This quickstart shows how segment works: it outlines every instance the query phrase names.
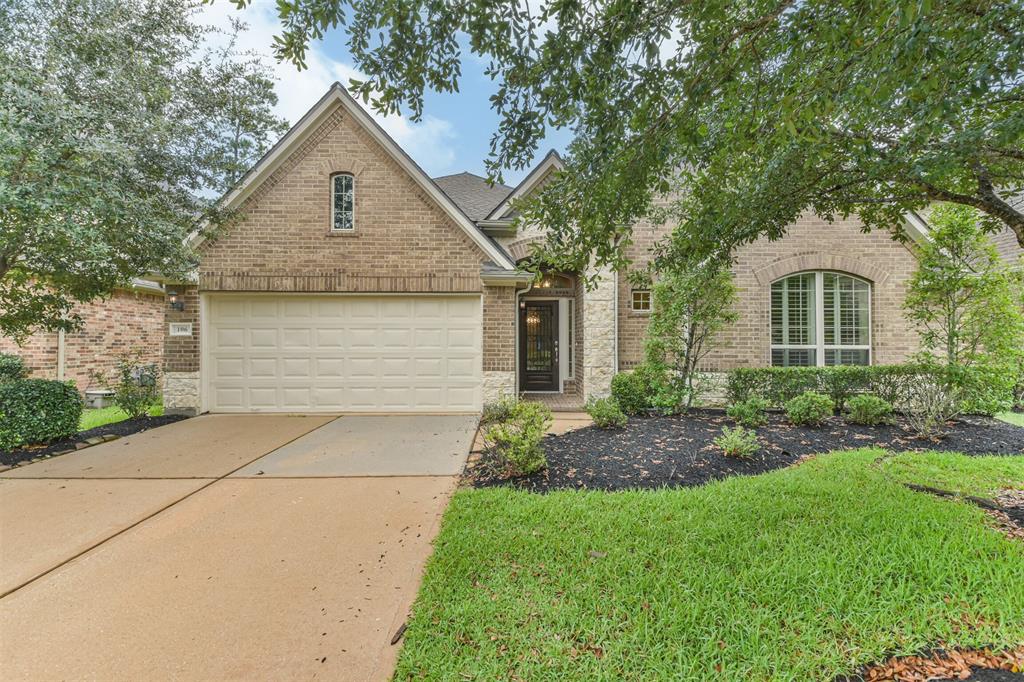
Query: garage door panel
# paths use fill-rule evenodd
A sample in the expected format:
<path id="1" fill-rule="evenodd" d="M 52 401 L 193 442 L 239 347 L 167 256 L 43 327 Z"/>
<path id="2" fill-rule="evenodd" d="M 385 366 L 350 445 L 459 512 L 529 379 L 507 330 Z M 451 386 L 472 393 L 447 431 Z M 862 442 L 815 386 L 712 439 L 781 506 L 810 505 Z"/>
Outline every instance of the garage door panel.
<path id="1" fill-rule="evenodd" d="M 385 328 L 380 330 L 377 341 L 384 350 L 391 350 L 410 351 L 413 345 L 412 340 L 412 330 L 408 328 Z"/>
<path id="2" fill-rule="evenodd" d="M 213 411 L 469 411 L 480 409 L 481 353 L 481 309 L 479 297 L 463 296 L 404 297 L 271 295 L 213 296 L 209 299 L 206 370 L 208 407 Z"/>
<path id="3" fill-rule="evenodd" d="M 281 378 L 286 380 L 297 379 L 312 380 L 314 376 L 312 369 L 312 357 L 300 358 L 288 357 L 281 360 Z"/>
<path id="4" fill-rule="evenodd" d="M 345 348 L 345 337 L 344 330 L 339 328 L 331 328 L 317 327 L 315 338 L 317 348 L 322 350 L 335 349 L 339 350 Z"/>
<path id="5" fill-rule="evenodd" d="M 312 315 L 312 300 L 308 299 L 284 299 L 281 305 L 281 314 L 285 319 L 296 318 L 304 320 L 308 320 Z"/>
<path id="6" fill-rule="evenodd" d="M 264 319 L 277 320 L 280 314 L 280 305 L 281 301 L 278 299 L 255 299 L 248 299 L 248 308 L 245 313 L 249 319 L 254 320 Z"/>
<path id="7" fill-rule="evenodd" d="M 317 357 L 315 360 L 315 374 L 320 381 L 329 380 L 344 377 L 345 365 L 343 358 L 331 357 Z"/>
<path id="8" fill-rule="evenodd" d="M 477 330 L 464 328 L 449 328 L 447 333 L 448 347 L 452 349 L 470 350 L 478 346 Z"/>
<path id="9" fill-rule="evenodd" d="M 276 351 L 279 345 L 279 328 L 256 327 L 248 328 L 248 349 L 266 349 Z"/>
<path id="10" fill-rule="evenodd" d="M 312 348 L 312 330 L 307 327 L 305 328 L 285 328 L 281 330 L 281 344 L 283 349 L 288 350 L 308 350 Z"/>

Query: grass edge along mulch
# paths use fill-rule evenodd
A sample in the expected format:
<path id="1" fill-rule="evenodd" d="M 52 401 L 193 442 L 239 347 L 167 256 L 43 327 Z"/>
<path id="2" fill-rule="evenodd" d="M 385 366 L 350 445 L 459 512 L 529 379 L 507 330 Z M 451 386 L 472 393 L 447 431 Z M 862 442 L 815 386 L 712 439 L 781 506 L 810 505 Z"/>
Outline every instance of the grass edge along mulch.
<path id="1" fill-rule="evenodd" d="M 565 679 L 569 678 L 830 680 L 897 655 L 914 655 L 941 642 L 952 649 L 1011 648 L 1024 642 L 1024 548 L 991 528 L 983 511 L 971 505 L 914 492 L 902 484 L 941 481 L 943 460 L 966 470 L 1010 471 L 1015 480 L 1024 482 L 1024 458 L 966 457 L 944 453 L 914 468 L 873 466 L 885 453 L 872 449 L 823 455 L 798 466 L 752 477 L 736 477 L 697 488 L 624 492 L 556 491 L 541 495 L 504 488 L 458 491 L 446 513 L 407 632 L 395 679 Z M 995 473 L 978 475 L 963 492 L 990 493 L 1006 482 Z"/>

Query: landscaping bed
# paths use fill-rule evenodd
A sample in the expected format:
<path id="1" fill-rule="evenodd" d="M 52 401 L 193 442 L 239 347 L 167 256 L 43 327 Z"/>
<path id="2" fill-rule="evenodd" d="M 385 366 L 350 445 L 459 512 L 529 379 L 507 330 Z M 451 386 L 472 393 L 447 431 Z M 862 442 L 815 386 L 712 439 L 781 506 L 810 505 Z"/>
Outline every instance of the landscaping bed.
<path id="1" fill-rule="evenodd" d="M 0 465 L 10 466 L 39 458 L 44 458 L 75 449 L 78 444 L 86 443 L 90 439 L 106 436 L 122 437 L 182 420 L 188 417 L 180 415 L 162 415 L 160 416 L 147 416 L 110 423 L 99 427 L 79 432 L 73 437 L 38 446 L 28 446 L 9 451 L 0 451 Z"/>
<path id="2" fill-rule="evenodd" d="M 770 414 L 768 423 L 757 430 L 762 448 L 749 460 L 724 456 L 711 441 L 733 422 L 720 410 L 696 410 L 687 415 L 631 418 L 624 428 L 604 430 L 592 426 L 545 438 L 543 443 L 549 467 L 530 476 L 510 477 L 495 473 L 487 452 L 467 469 L 466 482 L 475 487 L 509 485 L 535 492 L 563 489 L 617 490 L 634 488 L 689 487 L 732 476 L 759 474 L 792 465 L 801 459 L 819 452 L 880 446 L 891 451 L 934 450 L 978 454 L 1024 455 L 1024 428 L 986 417 L 965 417 L 954 423 L 942 440 L 922 440 L 901 425 L 857 426 L 834 417 L 820 427 L 793 426 L 781 414 Z"/>

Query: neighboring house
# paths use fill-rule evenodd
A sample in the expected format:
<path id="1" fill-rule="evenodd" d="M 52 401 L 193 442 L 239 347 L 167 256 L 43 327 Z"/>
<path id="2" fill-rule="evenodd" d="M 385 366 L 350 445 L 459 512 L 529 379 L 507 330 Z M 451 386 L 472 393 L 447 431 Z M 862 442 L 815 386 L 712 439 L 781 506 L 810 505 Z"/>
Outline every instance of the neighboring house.
<path id="1" fill-rule="evenodd" d="M 241 212 L 239 221 L 214 241 L 199 243 L 200 265 L 194 281 L 167 285 L 184 305 L 180 311 L 166 306 L 165 392 L 165 407 L 178 411 L 473 412 L 502 395 L 518 392 L 563 393 L 581 399 L 608 393 L 613 374 L 640 363 L 651 304 L 650 291 L 632 289 L 624 273 L 602 271 L 591 288 L 582 287 L 578 273 L 548 272 L 536 283 L 518 266 L 544 234 L 537 226 L 514 228 L 515 201 L 537 190 L 562 164 L 552 152 L 515 188 L 493 185 L 467 172 L 431 180 L 337 83 L 255 167 L 224 201 Z M 810 214 L 797 221 L 781 241 L 757 241 L 735 253 L 740 319 L 718 341 L 708 369 L 784 364 L 892 363 L 902 361 L 917 347 L 900 309 L 916 261 L 910 249 L 881 232 L 864 233 L 855 219 L 826 222 Z M 638 224 L 630 255 L 642 266 L 666 227 Z M 920 240 L 926 228 L 917 216 L 908 216 L 907 233 Z"/>
<path id="2" fill-rule="evenodd" d="M 159 365 L 163 362 L 165 292 L 159 283 L 147 280 L 136 280 L 130 288 L 117 290 L 108 298 L 76 306 L 74 311 L 82 317 L 82 328 L 75 332 L 42 332 L 32 335 L 20 346 L 12 339 L 0 336 L 0 352 L 16 354 L 23 358 L 33 377 L 74 381 L 81 392 L 97 387 L 91 375 L 95 371 L 111 377 L 119 355 L 137 350 L 141 352 L 142 361 Z"/>

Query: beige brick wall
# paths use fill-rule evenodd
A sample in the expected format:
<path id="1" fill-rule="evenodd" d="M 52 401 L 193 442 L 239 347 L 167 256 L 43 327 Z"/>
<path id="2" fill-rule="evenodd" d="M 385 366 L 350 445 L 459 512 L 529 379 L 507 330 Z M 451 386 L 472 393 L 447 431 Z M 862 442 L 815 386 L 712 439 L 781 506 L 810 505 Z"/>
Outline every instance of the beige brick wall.
<path id="1" fill-rule="evenodd" d="M 516 328 L 517 315 L 516 304 L 516 288 L 511 286 L 501 287 L 484 287 L 483 300 L 483 372 L 514 372 L 516 360 Z"/>
<path id="2" fill-rule="evenodd" d="M 74 310 L 82 317 L 83 325 L 80 331 L 65 334 L 64 378 L 75 382 L 79 390 L 84 391 L 96 386 L 90 375 L 93 370 L 112 377 L 119 355 L 137 350 L 141 352 L 143 362 L 161 364 L 163 352 L 163 295 L 141 292 L 118 290 L 108 299 L 77 306 Z M 12 339 L 0 336 L 0 352 L 17 354 L 24 359 L 33 377 L 51 379 L 58 377 L 58 333 L 50 332 L 36 334 L 30 337 L 20 346 Z"/>
<path id="3" fill-rule="evenodd" d="M 200 333 L 200 303 L 198 289 L 194 286 L 168 285 L 166 289 L 178 291 L 185 308 L 181 311 L 172 310 L 169 305 L 164 307 L 165 312 L 163 328 L 164 340 L 164 359 L 166 372 L 195 372 L 199 371 Z M 173 322 L 186 322 L 192 324 L 193 332 L 192 336 L 168 336 L 169 326 Z"/>
<path id="4" fill-rule="evenodd" d="M 198 289 L 187 288 L 185 313 L 168 312 L 167 321 L 193 321 L 194 336 L 167 339 L 167 371 L 186 375 L 199 369 L 199 314 L 198 291 L 242 291 L 396 293 L 401 292 L 440 293 L 482 292 L 484 296 L 484 371 L 514 372 L 515 315 L 513 287 L 482 287 L 480 268 L 489 258 L 364 129 L 339 107 L 303 143 L 240 207 L 237 220 L 217 237 L 202 244 Z M 355 176 L 355 229 L 350 233 L 330 233 L 330 177 L 342 171 Z"/>
<path id="5" fill-rule="evenodd" d="M 203 245 L 199 287 L 208 290 L 381 292 L 480 292 L 480 264 L 488 259 L 455 222 L 421 190 L 415 182 L 365 130 L 339 107 L 240 207 L 240 219 L 217 240 Z M 330 233 L 330 176 L 339 172 L 353 173 L 355 180 L 355 229 L 350 233 Z"/>
<path id="6" fill-rule="evenodd" d="M 918 340 L 903 316 L 902 307 L 908 281 L 916 267 L 916 261 L 909 247 L 896 242 L 885 232 L 862 233 L 861 223 L 854 218 L 829 222 L 808 213 L 790 226 L 785 237 L 774 242 L 762 239 L 737 250 L 734 273 L 738 294 L 738 321 L 721 334 L 715 349 L 706 359 L 705 370 L 721 370 L 770 364 L 770 283 L 779 277 L 803 270 L 833 269 L 860 276 L 872 282 L 872 362 L 878 365 L 901 362 L 918 349 Z M 619 350 L 620 368 L 629 369 L 643 360 L 643 344 L 648 318 L 630 311 L 630 283 L 621 276 L 619 288 Z M 631 255 L 639 266 L 649 261 L 651 245 L 668 233 L 666 229 L 643 225 L 636 233 Z"/>

